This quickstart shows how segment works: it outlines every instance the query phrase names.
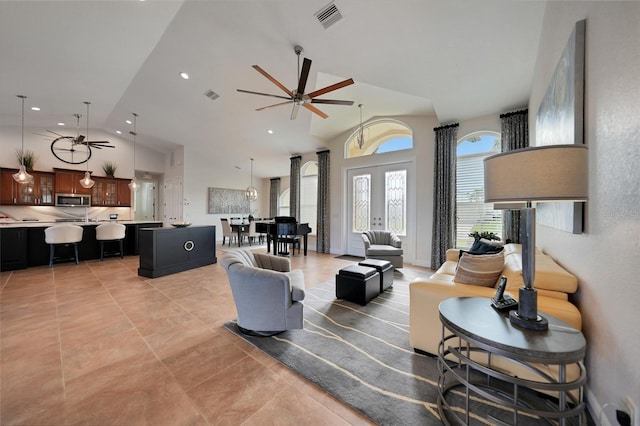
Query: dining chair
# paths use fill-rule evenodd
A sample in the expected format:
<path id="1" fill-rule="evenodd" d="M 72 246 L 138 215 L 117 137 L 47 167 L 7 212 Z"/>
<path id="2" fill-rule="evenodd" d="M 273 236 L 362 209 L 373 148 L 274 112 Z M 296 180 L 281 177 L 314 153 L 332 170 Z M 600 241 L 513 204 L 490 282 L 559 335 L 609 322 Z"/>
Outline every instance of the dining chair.
<path id="1" fill-rule="evenodd" d="M 224 245 L 227 237 L 229 238 L 229 245 L 230 247 L 233 238 L 237 236 L 232 230 L 230 225 L 228 219 L 224 218 L 220 218 L 223 234 L 223 241 L 222 245 Z"/>

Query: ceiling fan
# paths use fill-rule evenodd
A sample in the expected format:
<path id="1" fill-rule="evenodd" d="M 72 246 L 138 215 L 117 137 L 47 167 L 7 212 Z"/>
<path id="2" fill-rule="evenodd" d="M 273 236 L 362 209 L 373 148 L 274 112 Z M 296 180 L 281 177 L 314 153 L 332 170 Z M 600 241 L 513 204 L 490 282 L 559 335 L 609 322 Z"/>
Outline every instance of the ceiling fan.
<path id="1" fill-rule="evenodd" d="M 82 114 L 72 114 L 76 118 L 77 124 L 77 137 L 69 136 L 65 136 L 58 133 L 50 130 L 45 130 L 57 137 L 53 139 L 66 139 L 74 145 L 80 144 L 87 145 L 94 148 L 98 149 L 107 148 L 115 148 L 115 146 L 111 145 L 109 141 L 85 141 L 85 136 L 79 133 L 79 121 Z M 52 137 L 54 136 L 38 134 L 42 136 L 54 138 Z"/>
<path id="2" fill-rule="evenodd" d="M 343 81 L 309 93 L 304 93 L 312 61 L 308 58 L 304 58 L 301 73 L 300 70 L 300 55 L 303 51 L 302 46 L 295 46 L 294 51 L 298 57 L 298 73 L 299 79 L 297 88 L 291 91 L 260 67 L 256 65 L 251 66 L 255 69 L 289 96 L 282 96 L 240 89 L 236 89 L 239 92 L 272 97 L 287 100 L 282 102 L 255 109 L 259 111 L 278 106 L 289 104 L 293 104 L 291 116 L 291 120 L 296 118 L 299 107 L 302 106 L 325 119 L 329 116 L 311 104 L 353 105 L 354 101 L 322 99 L 318 99 L 317 97 L 355 83 L 351 78 Z"/>

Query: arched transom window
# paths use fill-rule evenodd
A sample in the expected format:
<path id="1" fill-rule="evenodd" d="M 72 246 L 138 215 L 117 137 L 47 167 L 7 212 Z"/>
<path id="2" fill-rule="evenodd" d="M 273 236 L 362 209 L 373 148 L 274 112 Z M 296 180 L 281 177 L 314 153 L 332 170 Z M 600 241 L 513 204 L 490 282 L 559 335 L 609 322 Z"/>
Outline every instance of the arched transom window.
<path id="1" fill-rule="evenodd" d="M 378 119 L 363 124 L 362 127 L 358 126 L 345 143 L 345 158 L 352 158 L 389 152 L 409 149 L 413 149 L 413 135 L 412 130 L 402 123 L 398 121 L 390 119 Z"/>

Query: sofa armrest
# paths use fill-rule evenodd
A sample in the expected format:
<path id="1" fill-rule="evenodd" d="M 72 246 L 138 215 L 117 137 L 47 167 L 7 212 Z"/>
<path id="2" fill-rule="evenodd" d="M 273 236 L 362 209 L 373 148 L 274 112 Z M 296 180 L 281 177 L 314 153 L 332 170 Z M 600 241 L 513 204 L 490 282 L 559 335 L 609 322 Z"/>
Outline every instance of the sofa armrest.
<path id="1" fill-rule="evenodd" d="M 362 233 L 361 236 L 364 246 L 365 254 L 371 245 L 371 241 L 370 240 L 366 234 Z"/>
<path id="2" fill-rule="evenodd" d="M 446 261 L 451 261 L 458 262 L 459 259 L 460 249 L 455 249 L 451 248 L 453 249 L 448 249 L 446 252 Z"/>
<path id="3" fill-rule="evenodd" d="M 302 271 L 298 269 L 285 273 L 289 277 L 289 281 L 291 290 L 291 297 L 292 301 L 296 302 L 303 301 L 305 297 L 305 291 L 304 276 Z"/>
<path id="4" fill-rule="evenodd" d="M 390 236 L 390 245 L 396 248 L 402 248 L 402 241 L 395 233 L 391 233 Z"/>

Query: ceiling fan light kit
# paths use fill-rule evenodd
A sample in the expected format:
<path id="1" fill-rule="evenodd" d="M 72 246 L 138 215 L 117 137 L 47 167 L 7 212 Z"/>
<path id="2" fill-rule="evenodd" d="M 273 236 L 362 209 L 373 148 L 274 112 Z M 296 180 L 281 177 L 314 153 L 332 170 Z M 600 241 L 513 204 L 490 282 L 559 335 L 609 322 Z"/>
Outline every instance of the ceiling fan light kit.
<path id="1" fill-rule="evenodd" d="M 33 176 L 28 173 L 26 169 L 24 158 L 24 115 L 24 108 L 26 96 L 22 95 L 17 95 L 17 97 L 21 99 L 22 103 L 22 113 L 21 136 L 21 163 L 18 172 L 12 175 L 13 179 L 20 184 L 26 184 L 35 182 Z"/>
<path id="2" fill-rule="evenodd" d="M 302 69 L 300 69 L 300 56 L 303 51 L 302 46 L 296 45 L 294 51 L 298 58 L 298 84 L 296 89 L 290 90 L 258 65 L 253 65 L 252 67 L 284 92 L 288 96 L 277 95 L 240 89 L 237 89 L 238 92 L 284 99 L 284 101 L 256 109 L 256 111 L 260 111 L 282 105 L 293 104 L 290 120 L 296 119 L 300 105 L 324 119 L 329 116 L 311 104 L 321 104 L 344 105 L 348 106 L 353 105 L 353 101 L 325 99 L 315 99 L 317 97 L 355 83 L 351 78 L 315 91 L 310 93 L 305 93 L 306 86 L 312 61 L 307 58 L 303 59 Z"/>

